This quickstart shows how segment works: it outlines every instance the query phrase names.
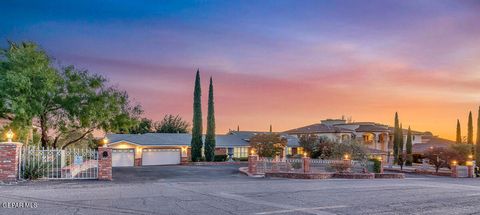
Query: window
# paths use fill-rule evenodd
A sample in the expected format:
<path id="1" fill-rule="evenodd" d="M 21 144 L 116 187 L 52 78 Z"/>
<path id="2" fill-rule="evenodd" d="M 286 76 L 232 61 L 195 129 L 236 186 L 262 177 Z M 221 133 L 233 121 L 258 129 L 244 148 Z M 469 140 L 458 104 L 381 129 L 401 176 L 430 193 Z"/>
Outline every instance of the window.
<path id="1" fill-rule="evenodd" d="M 287 147 L 287 150 L 286 155 L 292 155 L 292 148 L 291 147 Z"/>
<path id="2" fill-rule="evenodd" d="M 236 158 L 248 157 L 248 147 L 235 147 L 234 149 L 234 153 L 233 157 Z"/>
<path id="3" fill-rule="evenodd" d="M 303 155 L 304 154 L 304 150 L 303 147 L 297 147 L 297 154 Z"/>

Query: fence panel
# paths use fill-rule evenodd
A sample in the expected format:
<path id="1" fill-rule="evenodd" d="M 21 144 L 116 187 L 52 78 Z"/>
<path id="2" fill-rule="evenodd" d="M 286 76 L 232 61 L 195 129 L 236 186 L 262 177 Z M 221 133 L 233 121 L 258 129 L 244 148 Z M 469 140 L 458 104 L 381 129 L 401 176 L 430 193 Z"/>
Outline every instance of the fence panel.
<path id="1" fill-rule="evenodd" d="M 286 159 L 264 158 L 259 158 L 257 161 L 257 172 L 259 173 L 274 172 L 303 172 L 303 160 L 301 159 Z"/>
<path id="2" fill-rule="evenodd" d="M 93 149 L 68 149 L 64 150 L 51 148 L 43 148 L 28 146 L 22 148 L 22 152 L 20 156 L 20 177 L 26 179 L 98 179 L 98 152 Z"/>

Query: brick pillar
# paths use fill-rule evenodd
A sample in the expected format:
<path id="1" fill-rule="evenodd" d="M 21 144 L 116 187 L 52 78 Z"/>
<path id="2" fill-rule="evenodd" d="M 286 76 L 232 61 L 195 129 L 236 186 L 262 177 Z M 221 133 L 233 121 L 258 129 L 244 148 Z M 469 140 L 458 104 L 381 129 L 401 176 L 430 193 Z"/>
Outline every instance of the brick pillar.
<path id="1" fill-rule="evenodd" d="M 249 155 L 248 160 L 248 172 L 251 174 L 256 174 L 257 172 L 257 164 L 258 156 L 256 155 Z"/>
<path id="2" fill-rule="evenodd" d="M 106 147 L 99 147 L 98 150 L 98 179 L 101 180 L 112 180 L 112 148 Z"/>
<path id="3" fill-rule="evenodd" d="M 473 165 L 468 165 L 467 168 L 468 174 L 468 178 L 473 178 L 474 176 L 474 170 Z"/>
<path id="4" fill-rule="evenodd" d="M 309 173 L 310 171 L 310 158 L 308 157 L 303 157 L 302 159 L 303 163 L 303 167 L 304 173 Z"/>
<path id="5" fill-rule="evenodd" d="M 21 150 L 22 144 L 20 143 L 0 143 L 0 181 L 5 182 L 14 182 L 18 179 L 19 169 L 18 170 Z"/>
<path id="6" fill-rule="evenodd" d="M 458 176 L 457 169 L 457 165 L 452 165 L 451 168 L 451 177 L 457 178 Z"/>
<path id="7" fill-rule="evenodd" d="M 134 166 L 142 166 L 142 158 L 135 158 L 134 161 Z"/>
<path id="8" fill-rule="evenodd" d="M 189 152 L 188 147 L 182 147 L 181 150 L 181 165 L 185 165 L 188 164 L 189 160 L 188 154 L 189 156 L 188 150 Z"/>

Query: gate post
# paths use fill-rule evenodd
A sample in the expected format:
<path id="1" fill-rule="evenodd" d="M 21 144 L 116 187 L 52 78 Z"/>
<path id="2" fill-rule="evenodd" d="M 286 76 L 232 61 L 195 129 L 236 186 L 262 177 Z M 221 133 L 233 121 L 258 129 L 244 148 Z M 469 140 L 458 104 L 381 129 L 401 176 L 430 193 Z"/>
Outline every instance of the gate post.
<path id="1" fill-rule="evenodd" d="M 20 155 L 21 153 L 22 143 L 12 142 L 2 142 L 0 145 L 0 181 L 5 182 L 14 182 L 18 179 L 19 173 L 19 164 L 21 156 Z"/>
<path id="2" fill-rule="evenodd" d="M 451 177 L 456 178 L 458 177 L 457 167 L 457 163 L 456 162 L 453 162 L 452 166 L 451 164 Z"/>
<path id="3" fill-rule="evenodd" d="M 304 174 L 305 173 L 309 173 L 310 171 L 310 157 L 302 157 L 303 165 Z"/>
<path id="4" fill-rule="evenodd" d="M 257 172 L 257 164 L 258 156 L 253 154 L 251 155 L 249 155 L 248 160 L 248 172 L 251 174 L 256 174 Z"/>
<path id="5" fill-rule="evenodd" d="M 112 180 L 112 148 L 108 147 L 99 147 L 98 150 L 98 179 L 101 180 Z"/>

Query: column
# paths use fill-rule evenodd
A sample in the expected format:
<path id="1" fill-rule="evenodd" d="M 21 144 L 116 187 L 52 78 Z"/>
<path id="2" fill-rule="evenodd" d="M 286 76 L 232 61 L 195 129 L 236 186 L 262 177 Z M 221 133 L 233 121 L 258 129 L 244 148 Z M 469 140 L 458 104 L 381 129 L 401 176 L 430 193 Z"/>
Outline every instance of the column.
<path id="1" fill-rule="evenodd" d="M 19 174 L 19 168 L 20 156 L 22 144 L 20 143 L 14 143 L 11 142 L 7 143 L 0 143 L 0 181 L 5 182 L 13 182 L 17 181 Z"/>
<path id="2" fill-rule="evenodd" d="M 112 148 L 108 147 L 99 147 L 98 150 L 98 179 L 101 180 L 112 180 Z"/>
<path id="3" fill-rule="evenodd" d="M 254 154 L 250 155 L 249 154 L 248 161 L 248 172 L 251 174 L 256 174 L 257 172 L 257 164 L 258 156 Z"/>

